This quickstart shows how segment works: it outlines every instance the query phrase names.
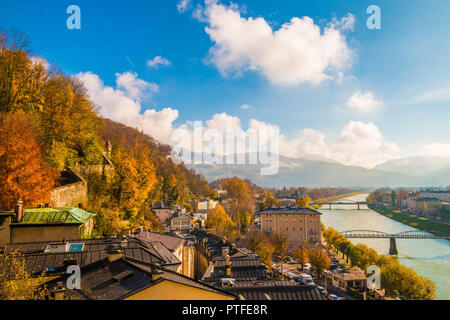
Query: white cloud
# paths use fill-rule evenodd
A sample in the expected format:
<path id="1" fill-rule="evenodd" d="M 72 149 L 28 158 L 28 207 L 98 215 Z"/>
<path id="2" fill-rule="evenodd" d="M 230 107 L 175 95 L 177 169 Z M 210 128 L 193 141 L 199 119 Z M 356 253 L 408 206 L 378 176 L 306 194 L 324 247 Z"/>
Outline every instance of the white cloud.
<path id="1" fill-rule="evenodd" d="M 106 86 L 97 75 L 90 72 L 86 72 L 76 75 L 85 85 L 93 103 L 98 106 L 100 115 L 139 129 L 153 137 L 161 142 L 174 145 L 179 141 L 172 141 L 174 131 L 179 128 L 184 129 L 188 137 L 193 137 L 193 122 L 187 122 L 177 126 L 175 122 L 179 115 L 178 110 L 167 108 L 160 110 L 150 109 L 144 110 L 140 99 L 153 90 L 152 84 L 138 78 L 136 74 L 128 73 L 116 74 L 116 87 Z M 356 165 L 370 168 L 391 159 L 398 158 L 399 150 L 395 143 L 388 141 L 374 124 L 351 121 L 343 127 L 339 139 L 329 142 L 324 132 L 308 128 L 299 130 L 296 136 L 290 139 L 280 132 L 279 139 L 279 146 L 281 155 L 297 158 L 301 157 L 305 158 L 336 161 L 348 165 Z M 214 114 L 211 119 L 206 121 L 205 129 L 216 129 L 222 132 L 224 138 L 226 130 L 232 130 L 234 134 L 244 133 L 240 118 L 223 113 Z M 251 118 L 248 124 L 248 129 L 254 129 L 260 138 L 262 132 L 270 133 L 270 129 L 280 130 L 278 126 Z M 449 150 L 449 145 L 439 145 L 435 144 L 423 150 L 428 154 L 436 154 L 440 150 Z M 222 143 L 226 147 L 226 140 Z"/>
<path id="2" fill-rule="evenodd" d="M 358 121 L 351 121 L 342 128 L 340 138 L 336 143 L 336 148 L 337 152 L 333 155 L 334 159 L 339 162 L 350 165 L 356 165 L 370 168 L 389 160 L 399 157 L 399 149 L 395 143 L 386 140 L 375 124 L 371 123 L 366 123 Z"/>
<path id="3" fill-rule="evenodd" d="M 154 83 L 150 83 L 143 80 L 136 77 L 138 77 L 137 73 L 126 72 L 121 74 L 116 73 L 116 83 L 118 89 L 123 89 L 126 93 L 129 98 L 135 99 L 139 101 L 144 98 L 151 95 L 159 90 L 159 86 Z"/>
<path id="4" fill-rule="evenodd" d="M 180 13 L 182 13 L 188 10 L 191 6 L 191 0 L 182 0 L 177 4 L 177 8 Z"/>
<path id="5" fill-rule="evenodd" d="M 355 16 L 350 13 L 349 13 L 340 20 L 336 19 L 338 18 L 333 18 L 329 26 L 333 27 L 337 29 L 344 30 L 349 30 L 354 31 L 354 25 L 356 21 Z"/>
<path id="6" fill-rule="evenodd" d="M 229 115 L 224 112 L 223 113 L 214 115 L 211 120 L 206 121 L 207 127 L 210 128 L 217 129 L 223 132 L 224 134 L 227 130 L 240 131 L 241 129 L 241 125 L 240 120 L 238 117 L 234 117 Z"/>
<path id="7" fill-rule="evenodd" d="M 107 118 L 120 122 L 133 127 L 137 127 L 161 142 L 170 143 L 170 136 L 173 129 L 173 123 L 178 117 L 178 111 L 171 108 L 165 108 L 159 111 L 152 109 L 142 111 L 140 99 L 147 95 L 155 89 L 154 84 L 146 82 L 137 78 L 137 74 L 126 73 L 120 74 L 116 73 L 116 88 L 104 85 L 102 81 L 97 75 L 89 72 L 79 73 L 77 76 L 84 84 L 93 103 L 98 106 L 100 115 Z"/>
<path id="8" fill-rule="evenodd" d="M 236 5 L 226 6 L 220 4 L 216 1 L 207 1 L 204 9 L 198 7 L 193 16 L 207 23 L 205 30 L 214 43 L 209 52 L 208 61 L 214 65 L 225 76 L 229 74 L 240 74 L 248 69 L 259 72 L 275 84 L 291 86 L 306 83 L 317 84 L 327 79 L 334 79 L 332 73 L 343 69 L 350 64 L 352 53 L 347 45 L 345 37 L 335 25 L 330 24 L 323 30 L 309 17 L 300 18 L 296 17 L 292 18 L 290 22 L 283 24 L 280 29 L 274 31 L 266 20 L 262 18 L 242 17 Z M 352 23 L 351 22 L 342 22 L 347 27 Z"/>
<path id="9" fill-rule="evenodd" d="M 369 91 L 365 93 L 361 92 L 362 91 L 357 91 L 348 99 L 347 104 L 348 107 L 363 112 L 368 112 L 373 111 L 378 107 L 382 105 L 382 102 L 375 99 L 373 93 Z"/>
<path id="10" fill-rule="evenodd" d="M 400 151 L 396 144 L 387 140 L 373 123 L 366 123 L 354 121 L 349 121 L 342 129 L 339 139 L 329 142 L 326 141 L 326 135 L 322 132 L 314 129 L 306 128 L 298 131 L 297 135 L 293 138 L 289 139 L 284 135 L 280 133 L 279 142 L 280 154 L 288 157 L 297 158 L 302 158 L 327 161 L 335 161 L 343 164 L 359 166 L 367 168 L 371 168 L 382 163 L 400 157 Z M 253 119 L 249 122 L 249 127 L 258 130 L 267 130 L 270 128 L 279 127 Z"/>
<path id="11" fill-rule="evenodd" d="M 246 110 L 251 108 L 251 106 L 247 104 L 243 104 L 243 106 L 242 104 L 240 108 Z"/>
<path id="12" fill-rule="evenodd" d="M 150 68 L 157 68 L 160 66 L 167 66 L 171 65 L 171 62 L 167 59 L 160 56 L 157 56 L 150 60 L 147 60 L 147 66 Z"/>
<path id="13" fill-rule="evenodd" d="M 426 156 L 449 157 L 450 157 L 450 143 L 444 144 L 446 143 L 430 143 L 432 144 L 428 144 L 423 147 L 419 155 Z"/>

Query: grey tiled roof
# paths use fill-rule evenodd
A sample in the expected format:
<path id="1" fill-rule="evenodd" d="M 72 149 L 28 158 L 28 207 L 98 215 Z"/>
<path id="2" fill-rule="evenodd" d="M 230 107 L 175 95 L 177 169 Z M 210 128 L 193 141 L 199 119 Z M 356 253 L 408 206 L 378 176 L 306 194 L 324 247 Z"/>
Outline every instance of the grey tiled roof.
<path id="1" fill-rule="evenodd" d="M 316 215 L 320 215 L 321 213 L 315 210 L 308 208 L 304 207 L 300 207 L 296 205 L 291 205 L 293 206 L 285 207 L 276 207 L 267 209 L 259 213 L 262 214 L 301 214 Z"/>
<path id="2" fill-rule="evenodd" d="M 236 297 L 231 293 L 210 286 L 163 268 L 157 268 L 158 271 L 162 272 L 161 278 L 152 281 L 152 265 L 137 263 L 124 258 L 113 262 L 109 262 L 105 259 L 85 267 L 81 271 L 81 279 L 82 287 L 78 290 L 66 290 L 66 297 L 72 300 L 121 300 L 131 296 L 156 284 L 166 280 L 217 293 L 229 295 L 231 297 Z M 58 282 L 66 283 L 66 279 L 67 275 L 64 275 L 45 284 L 50 292 Z"/>
<path id="3" fill-rule="evenodd" d="M 323 294 L 319 292 L 316 286 L 309 286 L 296 284 L 295 282 L 289 281 L 263 281 L 262 284 L 257 284 L 251 281 L 237 282 L 236 283 L 235 287 L 224 289 L 227 291 L 236 295 L 242 295 L 247 300 L 267 300 L 266 294 L 273 300 L 328 300 Z"/>
<path id="4" fill-rule="evenodd" d="M 132 259 L 149 263 L 156 263 L 162 265 L 169 265 L 181 263 L 168 249 L 161 245 L 155 244 L 155 247 L 135 238 L 127 238 L 127 243 L 122 243 L 122 239 L 116 238 L 110 239 L 93 239 L 83 240 L 83 239 L 68 241 L 71 243 L 85 243 L 83 251 L 79 252 L 45 253 L 44 251 L 48 244 L 53 242 L 45 242 L 7 245 L 5 248 L 5 254 L 18 251 L 23 254 L 27 270 L 33 274 L 39 274 L 46 270 L 50 273 L 54 273 L 65 272 L 65 261 L 75 261 L 81 268 L 104 259 L 107 257 L 106 249 L 112 244 L 120 244 L 124 256 Z M 0 258 L 0 271 L 2 268 L 3 260 Z"/>
<path id="5" fill-rule="evenodd" d="M 145 242 L 153 242 L 158 241 L 164 244 L 168 249 L 173 251 L 177 249 L 181 246 L 182 246 L 185 240 L 181 238 L 169 235 L 153 232 L 147 231 L 143 231 L 141 232 L 136 234 L 135 236 L 139 239 Z"/>

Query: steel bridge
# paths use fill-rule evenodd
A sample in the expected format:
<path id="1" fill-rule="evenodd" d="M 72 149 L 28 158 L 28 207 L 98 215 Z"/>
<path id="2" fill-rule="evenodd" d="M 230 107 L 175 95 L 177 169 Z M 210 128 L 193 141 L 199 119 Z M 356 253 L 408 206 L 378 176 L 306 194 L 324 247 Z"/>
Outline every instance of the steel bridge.
<path id="1" fill-rule="evenodd" d="M 332 210 L 332 205 L 353 205 L 351 206 L 357 205 L 357 210 L 360 210 L 360 206 L 363 205 L 367 205 L 367 202 L 365 201 L 354 201 L 348 200 L 346 201 L 338 201 L 330 202 L 312 203 L 322 206 L 327 205 L 329 206 L 329 210 Z M 324 207 L 323 209 L 325 209 Z"/>
<path id="2" fill-rule="evenodd" d="M 389 233 L 377 231 L 369 230 L 351 230 L 347 231 L 339 232 L 347 238 L 384 239 L 390 239 L 390 244 L 389 255 L 397 255 L 398 251 L 396 247 L 396 239 L 450 239 L 450 236 L 442 236 L 431 234 L 427 232 L 418 230 L 400 232 L 398 233 Z"/>

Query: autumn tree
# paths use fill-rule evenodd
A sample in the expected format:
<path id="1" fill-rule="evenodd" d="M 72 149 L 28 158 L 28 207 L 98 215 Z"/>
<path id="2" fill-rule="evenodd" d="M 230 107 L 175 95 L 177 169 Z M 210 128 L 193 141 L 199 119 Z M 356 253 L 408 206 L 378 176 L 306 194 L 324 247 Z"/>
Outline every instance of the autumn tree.
<path id="1" fill-rule="evenodd" d="M 266 236 L 262 231 L 257 230 L 253 230 L 246 233 L 243 240 L 243 246 L 248 249 L 257 254 L 261 257 L 261 261 L 267 265 L 272 265 L 272 260 L 273 248 Z"/>
<path id="2" fill-rule="evenodd" d="M 311 198 L 307 197 L 299 197 L 296 199 L 296 203 L 298 206 L 303 208 L 310 207 L 309 204 L 311 202 Z"/>
<path id="3" fill-rule="evenodd" d="M 227 191 L 227 196 L 230 201 L 231 205 L 229 207 L 229 213 L 233 220 L 233 221 L 237 222 L 240 218 L 240 214 L 243 215 L 243 212 L 250 215 L 253 214 L 254 208 L 254 200 L 249 187 L 246 181 L 238 178 L 234 177 L 229 179 L 224 179 L 222 184 L 222 188 Z"/>
<path id="4" fill-rule="evenodd" d="M 319 248 L 316 248 L 309 251 L 308 256 L 309 262 L 311 263 L 311 267 L 315 269 L 317 273 L 317 276 L 320 278 L 324 270 L 328 270 L 330 267 L 330 259 L 326 251 Z"/>
<path id="5" fill-rule="evenodd" d="M 216 234 L 221 236 L 225 236 L 229 239 L 232 235 L 234 227 L 234 223 L 230 217 L 225 211 L 223 207 L 219 204 L 213 209 L 209 211 L 206 222 L 208 229 L 214 229 Z"/>
<path id="6" fill-rule="evenodd" d="M 273 246 L 276 253 L 278 253 L 283 257 L 284 257 L 288 249 L 288 244 L 286 236 L 280 233 L 274 232 L 270 234 L 270 241 Z"/>
<path id="7" fill-rule="evenodd" d="M 127 214 L 127 218 L 131 218 L 137 215 L 140 208 L 146 201 L 156 182 L 156 177 L 154 168 L 149 158 L 149 148 L 143 144 L 137 142 L 133 147 L 126 150 L 118 149 L 114 155 L 113 159 L 115 166 L 113 181 L 113 187 L 115 198 L 120 209 L 121 207 Z"/>
<path id="8" fill-rule="evenodd" d="M 23 111 L 18 111 L 14 113 L 7 114 L 0 126 L 0 182 L 0 208 L 5 209 L 12 209 L 18 200 L 22 200 L 26 206 L 34 206 L 40 203 L 50 203 L 50 190 L 54 185 L 55 173 L 45 166 L 42 155 L 40 146 L 37 141 L 36 134 L 36 128 Z"/>
<path id="9" fill-rule="evenodd" d="M 45 281 L 44 275 L 33 277 L 26 267 L 25 260 L 22 254 L 18 252 L 14 252 L 8 254 L 0 255 L 0 264 L 2 267 L 0 273 L 0 300 L 25 300 L 42 299 L 45 295 L 45 288 L 43 284 Z"/>
<path id="10" fill-rule="evenodd" d="M 296 259 L 301 266 L 301 270 L 303 271 L 303 265 L 307 263 L 308 263 L 308 259 L 309 251 L 306 245 L 306 243 L 303 243 L 298 249 L 293 252 L 293 256 L 295 260 Z"/>

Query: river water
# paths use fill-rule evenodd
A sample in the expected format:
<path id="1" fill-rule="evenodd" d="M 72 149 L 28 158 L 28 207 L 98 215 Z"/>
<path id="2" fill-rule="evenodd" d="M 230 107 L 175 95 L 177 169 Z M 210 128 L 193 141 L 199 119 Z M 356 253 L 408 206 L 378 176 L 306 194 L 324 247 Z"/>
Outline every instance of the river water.
<path id="1" fill-rule="evenodd" d="M 398 258 L 400 263 L 415 270 L 420 275 L 431 279 L 436 285 L 436 299 L 446 300 L 450 300 L 450 241 L 444 239 L 440 240 L 426 239 L 396 239 L 397 248 L 399 253 Z M 365 206 L 361 206 L 361 210 L 357 210 L 357 206 L 352 206 L 348 205 L 344 206 L 334 205 L 331 210 L 322 209 L 318 210 L 322 213 L 321 220 L 327 227 L 330 226 L 338 231 L 355 230 L 371 230 L 392 233 L 413 230 L 417 229 L 388 218 L 369 209 Z M 374 249 L 380 254 L 388 254 L 389 250 L 389 239 L 349 239 L 353 244 L 363 243 Z M 353 201 L 365 201 L 367 194 L 360 194 L 351 197 L 339 199 L 338 201 L 352 200 Z"/>

